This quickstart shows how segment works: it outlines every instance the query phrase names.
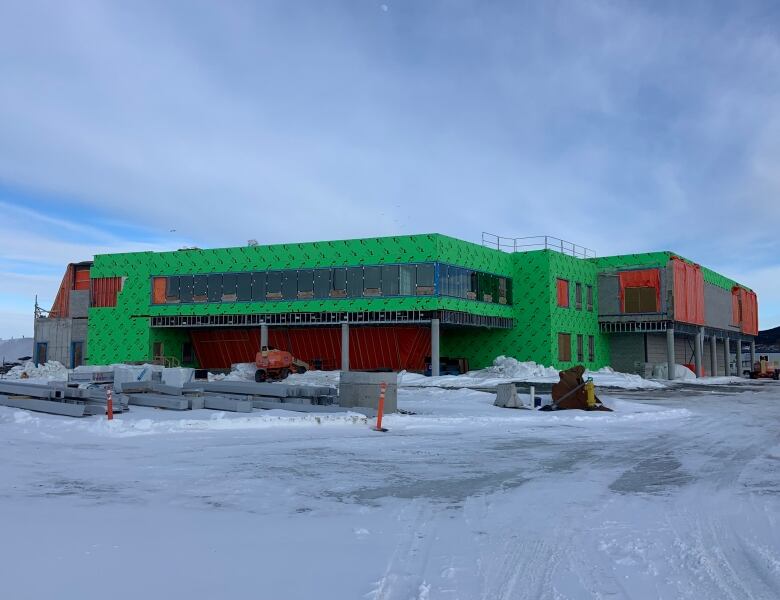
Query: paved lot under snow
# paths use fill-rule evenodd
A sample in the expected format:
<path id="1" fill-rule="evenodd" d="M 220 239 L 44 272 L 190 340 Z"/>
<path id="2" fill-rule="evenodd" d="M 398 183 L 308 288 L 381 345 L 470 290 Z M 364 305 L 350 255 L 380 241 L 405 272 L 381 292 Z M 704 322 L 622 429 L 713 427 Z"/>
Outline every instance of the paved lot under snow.
<path id="1" fill-rule="evenodd" d="M 417 414 L 388 417 L 388 434 L 373 433 L 361 417 L 300 419 L 283 412 L 232 415 L 197 410 L 185 415 L 136 407 L 110 424 L 99 418 L 72 420 L 0 407 L 0 482 L 0 583 L 6 598 L 219 598 L 320 599 L 699 598 L 780 598 L 780 385 L 764 381 L 753 385 L 619 392 L 606 399 L 616 413 L 544 413 L 494 408 L 492 394 L 463 390 L 401 389 L 399 406 Z"/>

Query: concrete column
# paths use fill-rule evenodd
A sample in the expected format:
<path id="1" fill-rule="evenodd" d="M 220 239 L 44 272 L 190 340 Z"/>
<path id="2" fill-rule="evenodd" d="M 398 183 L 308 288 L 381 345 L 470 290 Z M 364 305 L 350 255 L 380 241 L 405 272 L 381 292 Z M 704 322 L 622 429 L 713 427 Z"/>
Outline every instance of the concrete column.
<path id="1" fill-rule="evenodd" d="M 260 347 L 262 348 L 268 346 L 268 325 L 262 322 L 260 333 Z"/>
<path id="2" fill-rule="evenodd" d="M 737 338 L 736 353 L 736 371 L 737 369 L 736 375 L 741 378 L 743 369 L 742 364 L 742 340 Z"/>
<path id="3" fill-rule="evenodd" d="M 710 338 L 710 352 L 711 376 L 716 377 L 718 374 L 717 348 L 717 339 L 713 334 Z"/>
<path id="4" fill-rule="evenodd" d="M 431 372 L 432 376 L 440 376 L 440 322 L 438 318 L 433 318 L 431 321 Z"/>
<path id="5" fill-rule="evenodd" d="M 349 371 L 349 325 L 347 322 L 343 322 L 341 327 L 342 331 L 342 342 L 341 347 L 342 354 L 341 361 L 341 371 Z"/>
<path id="6" fill-rule="evenodd" d="M 730 365 L 730 339 L 725 336 L 723 340 L 724 344 L 724 371 L 726 377 L 731 375 L 729 364 Z"/>
<path id="7" fill-rule="evenodd" d="M 674 329 L 670 327 L 666 330 L 667 350 L 668 376 L 668 380 L 673 380 L 675 376 L 675 355 L 674 348 L 675 344 L 674 337 Z"/>
<path id="8" fill-rule="evenodd" d="M 750 345 L 750 353 L 751 369 L 753 369 L 753 365 L 755 365 L 756 361 L 756 349 L 755 340 L 751 340 Z"/>
<path id="9" fill-rule="evenodd" d="M 702 373 L 702 354 L 703 346 L 702 342 L 703 334 L 703 328 L 700 328 L 695 337 L 694 350 L 695 371 L 696 377 L 700 377 Z"/>

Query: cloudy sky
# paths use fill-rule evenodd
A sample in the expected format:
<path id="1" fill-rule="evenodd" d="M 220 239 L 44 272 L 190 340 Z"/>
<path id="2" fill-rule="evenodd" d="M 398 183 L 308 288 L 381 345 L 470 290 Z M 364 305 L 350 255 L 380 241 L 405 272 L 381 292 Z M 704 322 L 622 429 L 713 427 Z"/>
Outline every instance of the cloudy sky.
<path id="1" fill-rule="evenodd" d="M 761 329 L 780 324 L 780 7 L 776 2 L 554 2 L 423 0 L 156 2 L 0 2 L 0 338 L 32 333 L 32 307 L 36 293 L 45 307 L 51 303 L 66 263 L 109 251 L 241 245 L 251 238 L 268 243 L 435 231 L 479 242 L 482 230 L 509 236 L 552 234 L 593 248 L 599 255 L 670 249 L 750 285 L 759 292 Z"/>

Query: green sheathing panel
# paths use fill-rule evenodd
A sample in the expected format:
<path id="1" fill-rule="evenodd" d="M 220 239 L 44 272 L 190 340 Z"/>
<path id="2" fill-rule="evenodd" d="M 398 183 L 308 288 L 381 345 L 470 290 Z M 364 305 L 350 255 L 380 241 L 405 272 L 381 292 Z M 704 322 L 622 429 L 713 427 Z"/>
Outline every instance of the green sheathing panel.
<path id="1" fill-rule="evenodd" d="M 511 309 L 516 326 L 510 330 L 468 328 L 464 329 L 442 328 L 441 355 L 454 358 L 467 357 L 470 369 L 479 369 L 490 365 L 498 355 L 510 356 L 522 361 L 533 361 L 544 364 L 550 364 L 550 308 L 547 298 L 549 294 L 549 260 L 547 252 L 529 252 L 512 254 L 506 253 L 499 260 L 509 262 L 513 284 L 513 305 Z"/>
<path id="2" fill-rule="evenodd" d="M 550 363 L 562 370 L 581 363 L 591 370 L 610 365 L 608 337 L 600 333 L 598 321 L 598 289 L 597 280 L 598 268 L 592 262 L 551 251 L 546 251 L 549 255 L 549 288 L 547 296 L 550 306 L 551 318 Z M 571 333 L 571 361 L 565 362 L 558 361 L 558 333 Z M 558 307 L 556 280 L 560 278 L 569 281 L 569 308 Z M 577 282 L 582 285 L 582 298 L 581 309 L 576 309 L 575 292 Z M 577 361 L 577 335 L 583 335 L 583 361 Z M 593 310 L 587 311 L 587 285 L 593 286 Z M 594 361 L 588 361 L 588 336 L 594 336 Z"/>
<path id="3" fill-rule="evenodd" d="M 503 253 L 436 234 L 422 235 L 203 250 L 187 250 L 157 253 L 150 252 L 102 255 L 95 256 L 91 278 L 122 276 L 125 280 L 115 308 L 91 308 L 89 315 L 89 364 L 102 364 L 123 361 L 150 360 L 154 341 L 164 341 L 166 355 L 181 358 L 181 343 L 186 340 L 186 334 L 150 329 L 148 317 L 162 315 L 202 315 L 337 311 L 419 310 L 452 309 L 479 315 L 512 317 L 512 307 L 453 298 L 417 297 L 307 300 L 260 302 L 234 302 L 151 306 L 151 280 L 153 276 L 332 266 L 442 261 L 500 274 L 511 274 L 511 260 Z"/>

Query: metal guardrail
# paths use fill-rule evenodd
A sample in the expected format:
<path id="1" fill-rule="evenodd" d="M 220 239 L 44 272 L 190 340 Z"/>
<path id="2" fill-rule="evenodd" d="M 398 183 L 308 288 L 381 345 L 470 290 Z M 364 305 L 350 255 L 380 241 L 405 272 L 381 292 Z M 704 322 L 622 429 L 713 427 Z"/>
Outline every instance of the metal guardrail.
<path id="1" fill-rule="evenodd" d="M 521 252 L 548 249 L 579 258 L 596 258 L 596 253 L 592 249 L 552 236 L 533 236 L 513 238 L 500 236 L 486 232 L 482 232 L 482 245 L 488 247 L 507 252 Z"/>

